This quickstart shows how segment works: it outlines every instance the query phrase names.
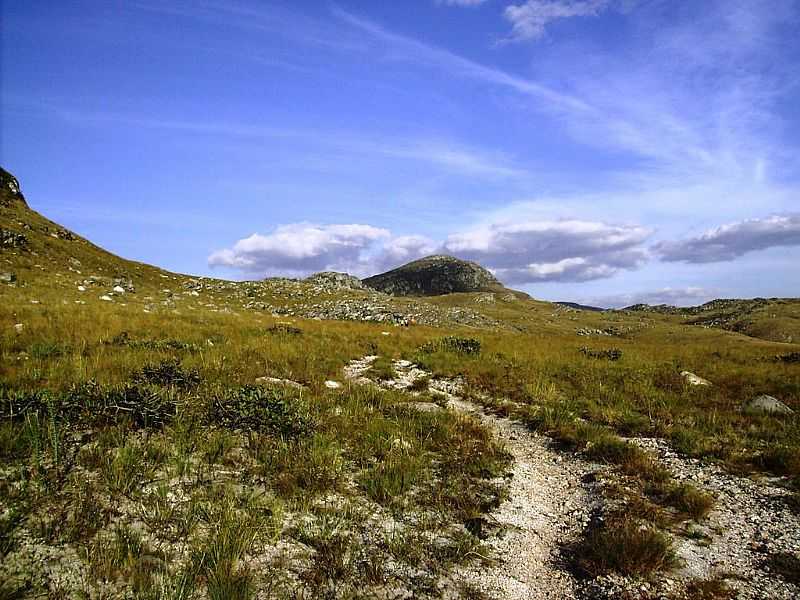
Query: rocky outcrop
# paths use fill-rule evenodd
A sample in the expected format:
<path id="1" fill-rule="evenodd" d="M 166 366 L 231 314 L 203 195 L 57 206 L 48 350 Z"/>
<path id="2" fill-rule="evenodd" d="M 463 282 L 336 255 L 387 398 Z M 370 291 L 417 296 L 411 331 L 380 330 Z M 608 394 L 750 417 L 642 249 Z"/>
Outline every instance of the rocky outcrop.
<path id="1" fill-rule="evenodd" d="M 357 277 L 344 273 L 329 271 L 325 271 L 310 275 L 304 281 L 323 291 L 332 292 L 342 290 L 361 290 L 365 289 L 364 284 Z"/>
<path id="2" fill-rule="evenodd" d="M 488 292 L 504 290 L 502 284 L 487 270 L 476 263 L 462 260 L 450 256 L 436 255 L 417 260 L 390 271 L 364 279 L 362 283 L 371 288 L 395 296 L 432 296 L 460 292 Z"/>
<path id="3" fill-rule="evenodd" d="M 6 170 L 0 167 L 0 206 L 8 207 L 15 203 L 19 203 L 27 207 L 25 199 L 21 192 L 18 180 Z"/>

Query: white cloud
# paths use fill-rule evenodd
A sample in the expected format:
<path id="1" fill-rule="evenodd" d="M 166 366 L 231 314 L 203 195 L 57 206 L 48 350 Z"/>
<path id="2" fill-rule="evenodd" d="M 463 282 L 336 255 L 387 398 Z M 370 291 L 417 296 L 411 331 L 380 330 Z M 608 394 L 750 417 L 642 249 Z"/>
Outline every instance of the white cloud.
<path id="1" fill-rule="evenodd" d="M 362 261 L 365 255 L 375 243 L 390 237 L 388 230 L 367 225 L 353 224 L 318 225 L 309 223 L 296 223 L 277 227 L 273 232 L 267 235 L 254 234 L 237 242 L 232 248 L 215 252 L 208 259 L 209 265 L 232 267 L 247 273 L 257 275 L 276 274 L 295 275 L 324 270 L 347 270 Z"/>
<path id="2" fill-rule="evenodd" d="M 535 39 L 544 35 L 546 27 L 550 22 L 561 19 L 576 17 L 596 16 L 609 5 L 609 0 L 527 0 L 524 4 L 508 6 L 504 12 L 505 18 L 511 23 L 512 31 L 509 40 L 520 40 Z"/>
<path id="3" fill-rule="evenodd" d="M 531 221 L 509 224 L 492 224 L 453 234 L 442 243 L 420 235 L 392 236 L 388 230 L 367 225 L 321 225 L 306 223 L 283 225 L 266 235 L 254 234 L 238 242 L 231 248 L 218 251 L 209 257 L 209 265 L 234 268 L 251 275 L 284 275 L 299 276 L 322 270 L 346 271 L 361 276 L 375 274 L 427 255 L 445 253 L 477 262 L 491 270 L 502 281 L 511 285 L 549 281 L 585 281 L 611 277 L 623 270 L 637 268 L 647 257 L 642 245 L 651 233 L 649 229 L 634 225 L 611 225 L 599 222 L 572 220 L 555 221 Z"/>
<path id="4" fill-rule="evenodd" d="M 783 246 L 800 246 L 800 213 L 792 215 L 775 215 L 761 219 L 751 219 L 724 225 L 708 231 L 699 236 L 677 241 L 666 241 L 656 244 L 653 249 L 666 262 L 703 263 L 729 261 L 750 252 Z"/>
<path id="5" fill-rule="evenodd" d="M 641 245 L 652 234 L 649 229 L 636 225 L 612 225 L 600 222 L 573 220 L 547 220 L 492 224 L 449 236 L 443 247 L 444 251 L 466 259 L 474 260 L 491 269 L 499 279 L 509 284 L 521 284 L 548 281 L 583 281 L 610 277 L 622 270 L 637 268 L 648 256 Z"/>
<path id="6" fill-rule="evenodd" d="M 375 272 L 382 270 L 387 270 L 416 259 L 436 253 L 440 246 L 433 240 L 424 236 L 416 235 L 409 235 L 392 238 L 386 242 L 380 252 L 372 262 L 372 266 Z"/>

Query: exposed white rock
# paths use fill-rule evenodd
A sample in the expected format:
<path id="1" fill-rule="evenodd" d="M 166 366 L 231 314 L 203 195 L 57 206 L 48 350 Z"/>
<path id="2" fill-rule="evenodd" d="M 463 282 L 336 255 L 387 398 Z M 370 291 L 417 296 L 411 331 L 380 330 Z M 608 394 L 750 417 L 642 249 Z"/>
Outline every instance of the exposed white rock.
<path id="1" fill-rule="evenodd" d="M 298 382 L 291 380 L 272 377 L 259 377 L 254 381 L 259 384 L 272 385 L 279 385 L 293 388 L 298 389 L 306 389 L 306 386 Z"/>
<path id="2" fill-rule="evenodd" d="M 99 297 L 100 300 L 105 301 L 113 301 L 113 299 L 108 295 L 103 295 Z"/>
<path id="3" fill-rule="evenodd" d="M 118 285 L 113 288 L 113 292 L 117 294 L 123 294 L 125 293 L 125 289 L 122 287 Z"/>
<path id="4" fill-rule="evenodd" d="M 339 382 L 331 380 L 328 380 L 324 382 L 325 387 L 331 389 L 338 389 L 342 387 L 342 384 Z"/>
<path id="5" fill-rule="evenodd" d="M 746 403 L 742 408 L 745 412 L 753 414 L 777 414 L 784 415 L 793 414 L 794 412 L 791 408 L 776 398 L 768 395 L 761 395 Z"/>
<path id="6" fill-rule="evenodd" d="M 687 371 L 682 371 L 681 375 L 685 380 L 687 384 L 694 386 L 712 386 L 713 384 L 709 381 L 691 372 Z"/>
<path id="7" fill-rule="evenodd" d="M 14 325 L 14 328 L 17 334 L 19 334 L 23 332 L 25 326 L 21 323 L 19 323 Z"/>

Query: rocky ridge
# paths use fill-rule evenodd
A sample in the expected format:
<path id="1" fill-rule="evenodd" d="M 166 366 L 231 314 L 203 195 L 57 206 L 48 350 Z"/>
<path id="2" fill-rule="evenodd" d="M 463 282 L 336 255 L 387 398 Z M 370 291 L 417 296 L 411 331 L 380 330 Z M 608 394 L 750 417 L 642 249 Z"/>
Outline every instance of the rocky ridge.
<path id="1" fill-rule="evenodd" d="M 503 286 L 489 271 L 476 263 L 442 255 L 436 255 L 417 260 L 387 272 L 364 279 L 363 283 L 368 287 L 395 296 L 432 296 L 458 292 L 474 292 L 503 291 Z"/>

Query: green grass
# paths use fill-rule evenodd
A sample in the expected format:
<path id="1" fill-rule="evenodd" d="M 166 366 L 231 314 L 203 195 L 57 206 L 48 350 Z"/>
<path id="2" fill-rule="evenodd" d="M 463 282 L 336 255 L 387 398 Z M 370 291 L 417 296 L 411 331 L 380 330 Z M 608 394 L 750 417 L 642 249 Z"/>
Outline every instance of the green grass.
<path id="1" fill-rule="evenodd" d="M 576 551 L 578 565 L 593 576 L 611 572 L 617 572 L 622 574 L 644 576 L 659 570 L 669 569 L 677 564 L 671 540 L 667 536 L 651 526 L 622 515 L 607 516 L 604 522 L 591 528 L 588 534 Z"/>
<path id="2" fill-rule="evenodd" d="M 435 596 L 437 580 L 455 563 L 475 556 L 482 517 L 503 501 L 509 457 L 483 426 L 447 411 L 421 412 L 408 407 L 408 395 L 355 385 L 328 391 L 325 380 L 342 380 L 342 366 L 369 353 L 380 356 L 367 376 L 377 379 L 394 378 L 392 359 L 411 359 L 440 377 L 461 377 L 471 397 L 552 437 L 560 446 L 604 465 L 617 481 L 609 493 L 630 510 L 629 519 L 587 532 L 584 560 L 588 570 L 644 573 L 673 565 L 669 539 L 659 528 L 680 528 L 709 514 L 714 499 L 694 487 L 679 484 L 653 457 L 623 437 L 662 437 L 684 454 L 718 462 L 733 471 L 781 474 L 798 498 L 800 475 L 800 370 L 792 360 L 774 360 L 798 352 L 798 346 L 691 326 L 670 315 L 574 312 L 530 299 L 477 304 L 473 293 L 424 299 L 386 299 L 392 311 L 433 311 L 442 328 L 273 317 L 271 312 L 302 312 L 302 305 L 341 299 L 364 301 L 357 293 L 313 295 L 302 283 L 198 280 L 114 257 L 82 239 L 51 238 L 58 225 L 18 207 L 2 207 L 4 220 L 27 224 L 28 248 L 3 248 L 0 254 L 18 281 L 0 285 L 0 502 L 7 510 L 0 521 L 0 581 L 7 582 L 3 593 L 34 597 L 69 597 L 72 591 L 36 567 L 35 557 L 46 551 L 65 569 L 100 573 L 114 593 L 131 592 L 148 598 L 245 597 L 267 592 L 286 597 L 327 593 L 356 596 L 362 583 L 406 586 L 420 597 Z M 620 360 L 586 360 L 578 350 L 593 341 L 575 334 L 581 328 L 613 330 Z M 797 412 L 787 417 L 749 415 L 739 410 L 742 403 L 763 392 L 778 397 Z M 304 390 L 255 386 L 258 377 L 286 378 L 305 384 Z M 117 278 L 133 279 L 136 290 L 102 302 Z M 447 315 L 467 309 L 483 317 L 475 326 L 459 326 Z M 687 387 L 679 373 L 687 369 L 715 383 L 711 388 Z M 297 549 L 298 556 L 280 556 L 276 547 Z M 785 304 L 780 322 L 796 305 Z"/>

